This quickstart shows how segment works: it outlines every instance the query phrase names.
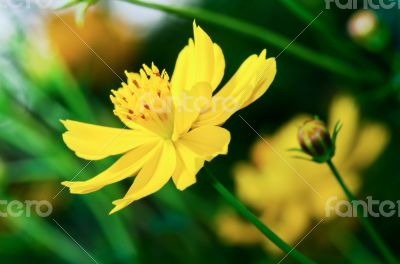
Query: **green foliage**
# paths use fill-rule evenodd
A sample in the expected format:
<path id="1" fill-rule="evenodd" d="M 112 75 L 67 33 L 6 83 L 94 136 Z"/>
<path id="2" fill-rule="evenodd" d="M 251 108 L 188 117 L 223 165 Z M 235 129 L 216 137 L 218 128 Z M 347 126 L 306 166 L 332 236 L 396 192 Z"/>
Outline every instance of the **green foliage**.
<path id="1" fill-rule="evenodd" d="M 127 181 L 79 198 L 61 190 L 60 181 L 88 179 L 103 170 L 111 161 L 88 163 L 77 158 L 64 144 L 61 137 L 63 130 L 59 120 L 69 118 L 92 123 L 115 124 L 107 95 L 110 88 L 117 88 L 120 83 L 113 83 L 114 87 L 102 86 L 91 82 L 92 76 L 78 80 L 57 53 L 49 46 L 47 54 L 38 53 L 34 44 L 43 40 L 33 40 L 22 21 L 14 20 L 20 32 L 0 46 L 0 154 L 0 199 L 24 199 L 32 193 L 23 193 L 24 188 L 36 189 L 47 181 L 56 186 L 47 198 L 55 207 L 51 218 L 0 218 L 0 248 L 8 248 L 0 253 L 4 262 L 89 263 L 88 257 L 55 223 L 52 218 L 58 222 L 100 263 L 270 263 L 276 263 L 277 256 L 258 245 L 232 246 L 219 239 L 213 219 L 226 205 L 200 176 L 198 183 L 185 192 L 179 192 L 171 184 L 155 195 L 135 203 L 120 213 L 112 216 L 105 214 L 111 207 L 111 201 L 122 197 L 131 182 Z M 360 196 L 372 193 L 382 199 L 397 199 L 400 176 L 397 165 L 400 142 L 396 136 L 400 127 L 400 113 L 398 109 L 400 98 L 400 52 L 398 27 L 391 25 L 399 13 L 386 12 L 382 21 L 387 27 L 373 42 L 385 42 L 388 47 L 376 53 L 353 41 L 347 36 L 345 23 L 350 12 L 337 9 L 326 11 L 298 37 L 292 41 L 323 8 L 324 3 L 315 1 L 203 1 L 197 6 L 172 6 L 135 0 L 125 0 L 130 3 L 163 11 L 185 19 L 165 19 L 155 31 L 142 40 L 137 60 L 126 62 L 126 68 L 134 71 L 144 62 L 157 61 L 157 65 L 165 65 L 171 74 L 177 53 L 190 35 L 191 23 L 194 18 L 218 41 L 229 61 L 226 70 L 228 77 L 246 56 L 267 47 L 270 56 L 277 56 L 278 76 L 266 96 L 241 113 L 261 133 L 270 134 L 297 113 L 309 112 L 322 114 L 327 112 L 327 104 L 334 95 L 344 92 L 352 95 L 359 101 L 362 118 L 376 120 L 386 125 L 394 135 L 387 150 L 374 166 L 363 174 L 363 188 Z M 326 224 L 301 243 L 299 250 L 321 263 L 378 263 L 375 250 L 368 244 L 364 233 L 351 226 L 342 227 L 342 221 L 335 220 Z M 233 190 L 232 169 L 237 162 L 249 159 L 250 148 L 258 138 L 237 115 L 225 125 L 233 133 L 228 156 L 218 158 L 210 165 L 218 178 Z M 63 4 L 60 9 L 72 8 L 76 15 L 76 23 L 82 26 L 89 8 L 96 4 L 107 8 L 107 1 L 85 0 L 71 0 Z M 372 219 L 391 248 L 399 253 L 399 246 L 393 234 L 400 231 L 396 219 Z M 338 121 L 332 134 L 333 143 L 340 135 L 341 125 Z"/>

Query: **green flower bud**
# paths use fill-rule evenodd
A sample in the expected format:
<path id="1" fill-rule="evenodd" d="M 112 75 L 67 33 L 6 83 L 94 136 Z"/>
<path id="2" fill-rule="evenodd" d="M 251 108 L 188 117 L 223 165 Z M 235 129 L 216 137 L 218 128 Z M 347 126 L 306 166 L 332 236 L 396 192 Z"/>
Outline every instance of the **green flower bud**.
<path id="1" fill-rule="evenodd" d="M 314 161 L 319 162 L 325 162 L 329 160 L 333 157 L 335 150 L 334 143 L 330 136 L 329 131 L 324 122 L 315 119 L 306 122 L 299 128 L 298 133 L 298 139 L 301 147 L 304 152 L 308 154 L 312 157 Z"/>

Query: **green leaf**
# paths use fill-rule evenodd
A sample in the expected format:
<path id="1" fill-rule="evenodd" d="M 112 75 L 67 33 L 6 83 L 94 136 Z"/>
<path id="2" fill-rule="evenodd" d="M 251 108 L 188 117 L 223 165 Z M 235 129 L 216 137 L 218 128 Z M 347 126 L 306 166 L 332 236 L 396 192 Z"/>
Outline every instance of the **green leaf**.
<path id="1" fill-rule="evenodd" d="M 77 5 L 77 10 L 75 14 L 75 21 L 78 26 L 83 26 L 84 22 L 85 15 L 88 10 L 88 8 L 92 5 L 96 4 L 99 0 L 88 0 L 84 1 L 80 1 L 83 3 Z"/>
<path id="2" fill-rule="evenodd" d="M 4 220 L 10 225 L 20 231 L 23 235 L 28 237 L 36 243 L 55 253 L 59 258 L 69 263 L 89 263 L 89 258 L 81 248 L 61 230 L 56 226 L 54 226 L 46 221 L 37 217 L 5 217 Z"/>

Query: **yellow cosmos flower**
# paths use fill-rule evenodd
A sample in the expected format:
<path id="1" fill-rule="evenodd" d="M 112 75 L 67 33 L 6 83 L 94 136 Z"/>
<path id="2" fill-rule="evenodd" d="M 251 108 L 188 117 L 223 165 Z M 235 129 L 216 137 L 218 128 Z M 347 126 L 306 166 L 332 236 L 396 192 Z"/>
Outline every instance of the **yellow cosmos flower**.
<path id="1" fill-rule="evenodd" d="M 288 149 L 298 146 L 297 137 L 298 128 L 312 116 L 300 115 L 291 120 L 273 135 L 264 137 L 273 147 L 277 151 L 282 155 L 282 159 L 262 141 L 257 142 L 252 150 L 252 162 L 238 164 L 233 171 L 237 194 L 242 201 L 256 210 L 260 219 L 283 239 L 290 244 L 295 243 L 305 235 L 312 226 L 313 221 L 319 221 L 326 216 L 325 210 L 327 201 L 332 197 L 336 197 L 340 200 L 346 199 L 340 187 L 335 180 L 328 167 L 316 163 L 293 158 L 293 152 L 288 152 Z M 389 134 L 386 128 L 381 125 L 373 123 L 365 123 L 360 125 L 357 106 L 350 97 L 340 97 L 333 102 L 330 112 L 328 125 L 331 132 L 337 121 L 341 121 L 343 125 L 336 142 L 336 153 L 333 160 L 344 177 L 345 181 L 355 193 L 360 189 L 361 182 L 360 172 L 375 161 L 388 142 Z M 224 212 L 217 219 L 218 233 L 228 242 L 236 244 L 262 244 L 274 252 L 279 252 L 275 246 L 264 238 L 260 232 L 250 225 L 230 212 Z M 326 221 L 333 218 L 333 214 Z"/>
<path id="2" fill-rule="evenodd" d="M 274 79 L 276 72 L 275 58 L 266 59 L 266 50 L 262 51 L 260 55 L 253 55 L 246 59 L 234 75 L 218 92 L 214 93 L 221 81 L 224 73 L 225 61 L 221 48 L 198 26 L 194 22 L 193 26 L 194 36 L 179 54 L 171 80 L 165 70 L 160 72 L 154 64 L 150 67 L 144 65 L 138 73 L 126 73 L 127 81 L 117 90 L 112 92 L 111 99 L 115 107 L 114 112 L 125 125 L 127 129 L 110 128 L 68 120 L 62 122 L 68 131 L 63 134 L 64 143 L 80 157 L 89 160 L 98 160 L 114 155 L 123 154 L 113 165 L 95 177 L 85 181 L 61 183 L 69 188 L 71 193 L 84 194 L 96 191 L 105 186 L 136 175 L 134 182 L 124 197 L 113 202 L 115 206 L 111 213 L 118 211 L 133 202 L 157 191 L 165 185 L 171 177 L 178 190 L 183 190 L 196 182 L 196 175 L 203 166 L 205 161 L 210 161 L 219 154 L 226 154 L 230 138 L 230 132 L 220 127 L 234 112 L 248 105 L 263 95 Z"/>

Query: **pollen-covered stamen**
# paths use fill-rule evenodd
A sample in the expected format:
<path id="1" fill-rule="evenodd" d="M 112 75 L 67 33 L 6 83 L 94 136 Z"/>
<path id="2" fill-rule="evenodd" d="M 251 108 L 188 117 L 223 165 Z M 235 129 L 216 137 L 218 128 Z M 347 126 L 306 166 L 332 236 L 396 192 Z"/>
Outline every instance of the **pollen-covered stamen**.
<path id="1" fill-rule="evenodd" d="M 169 77 L 164 69 L 161 73 L 153 63 L 151 69 L 146 65 L 137 73 L 133 73 L 125 72 L 127 77 L 127 83 L 122 83 L 122 87 L 117 90 L 112 90 L 111 99 L 115 107 L 113 112 L 128 126 L 133 128 L 135 123 L 146 128 L 158 133 L 167 134 L 172 131 L 171 104 L 171 98 Z"/>

